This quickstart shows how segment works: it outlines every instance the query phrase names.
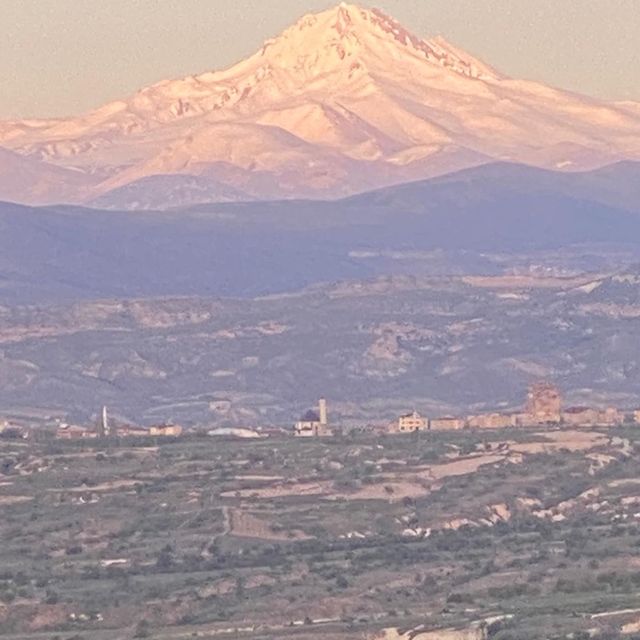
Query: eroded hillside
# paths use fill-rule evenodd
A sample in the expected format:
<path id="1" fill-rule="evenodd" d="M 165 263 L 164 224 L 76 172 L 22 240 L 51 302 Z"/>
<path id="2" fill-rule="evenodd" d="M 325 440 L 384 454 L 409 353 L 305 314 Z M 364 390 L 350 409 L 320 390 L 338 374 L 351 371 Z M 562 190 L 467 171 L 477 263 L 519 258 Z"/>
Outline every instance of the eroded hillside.
<path id="1" fill-rule="evenodd" d="M 529 382 L 547 377 L 559 383 L 569 402 L 634 408 L 638 402 L 640 357 L 636 275 L 630 271 L 612 276 L 546 277 L 397 277 L 317 287 L 294 294 L 246 300 L 196 298 L 91 302 L 49 307 L 5 307 L 0 310 L 0 403 L 14 415 L 62 415 L 87 420 L 104 404 L 128 421 L 143 422 L 171 419 L 188 424 L 202 423 L 223 426 L 288 425 L 321 394 L 329 397 L 335 421 L 346 424 L 378 424 L 411 407 L 430 415 L 520 407 Z"/>

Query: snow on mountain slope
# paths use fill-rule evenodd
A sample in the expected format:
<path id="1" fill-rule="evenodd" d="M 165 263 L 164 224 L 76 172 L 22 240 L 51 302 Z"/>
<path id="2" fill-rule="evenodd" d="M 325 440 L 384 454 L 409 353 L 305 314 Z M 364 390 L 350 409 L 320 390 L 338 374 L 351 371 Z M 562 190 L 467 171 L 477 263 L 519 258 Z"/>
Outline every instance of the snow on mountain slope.
<path id="1" fill-rule="evenodd" d="M 370 188 L 433 175 L 498 159 L 564 170 L 588 169 L 624 159 L 640 159 L 640 111 L 634 103 L 609 103 L 525 81 L 510 79 L 439 37 L 429 41 L 418 38 L 382 12 L 344 4 L 318 14 L 305 16 L 246 60 L 226 70 L 157 83 L 124 100 L 111 103 L 78 118 L 0 123 L 0 144 L 17 153 L 101 177 L 89 194 L 79 190 L 72 199 L 84 202 L 118 189 L 119 202 L 125 185 L 135 182 L 137 196 L 144 177 L 163 175 L 215 176 L 217 194 L 221 175 L 228 186 L 256 197 L 333 197 Z"/>
<path id="2" fill-rule="evenodd" d="M 640 115 L 640 102 L 626 101 L 616 102 L 616 106 L 624 111 L 627 111 L 633 114 Z"/>

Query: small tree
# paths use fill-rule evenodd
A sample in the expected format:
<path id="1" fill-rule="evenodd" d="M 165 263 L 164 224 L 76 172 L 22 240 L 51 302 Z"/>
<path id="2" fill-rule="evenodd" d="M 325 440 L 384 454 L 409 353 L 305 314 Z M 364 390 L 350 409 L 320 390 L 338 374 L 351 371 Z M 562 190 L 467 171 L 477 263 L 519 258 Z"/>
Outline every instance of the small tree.
<path id="1" fill-rule="evenodd" d="M 134 638 L 146 638 L 150 636 L 150 623 L 145 619 L 141 619 L 137 624 L 135 629 Z"/>

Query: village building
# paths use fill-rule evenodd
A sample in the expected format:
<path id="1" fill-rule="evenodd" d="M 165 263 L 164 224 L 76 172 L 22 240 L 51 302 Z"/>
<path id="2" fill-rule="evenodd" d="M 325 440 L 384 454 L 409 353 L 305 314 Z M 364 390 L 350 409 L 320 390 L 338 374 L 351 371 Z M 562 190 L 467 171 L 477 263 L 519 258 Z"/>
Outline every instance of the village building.
<path id="1" fill-rule="evenodd" d="M 562 415 L 563 422 L 568 425 L 588 427 L 591 426 L 617 426 L 623 424 L 625 420 L 624 414 L 617 409 L 611 408 L 600 410 L 588 407 L 573 407 L 564 411 Z"/>
<path id="2" fill-rule="evenodd" d="M 327 402 L 323 397 L 319 402 L 318 411 L 310 410 L 306 412 L 298 422 L 294 425 L 294 435 L 297 437 L 325 437 L 333 435 L 333 431 L 328 424 Z"/>
<path id="3" fill-rule="evenodd" d="M 258 431 L 255 429 L 244 427 L 219 427 L 207 431 L 207 436 L 218 437 L 230 437 L 244 439 L 256 439 L 269 437 L 272 433 L 280 435 L 280 431 L 275 429 L 271 431 L 271 430 Z"/>
<path id="4" fill-rule="evenodd" d="M 610 407 L 600 412 L 600 426 L 618 426 L 623 424 L 625 420 L 624 414 L 617 409 L 612 407 Z"/>
<path id="5" fill-rule="evenodd" d="M 581 406 L 571 407 L 563 411 L 562 416 L 563 423 L 573 426 L 595 426 L 599 425 L 600 416 L 600 412 L 593 408 Z"/>
<path id="6" fill-rule="evenodd" d="M 174 425 L 167 424 L 163 425 L 154 425 L 149 428 L 149 435 L 153 437 L 178 437 L 183 433 L 183 428 L 178 425 Z"/>
<path id="7" fill-rule="evenodd" d="M 526 412 L 533 417 L 532 425 L 539 424 L 558 424 L 561 419 L 561 412 L 562 400 L 561 395 L 556 386 L 548 382 L 541 382 L 531 385 L 528 394 Z"/>
<path id="8" fill-rule="evenodd" d="M 412 412 L 401 416 L 390 424 L 388 429 L 389 433 L 408 433 L 428 430 L 429 425 L 428 420 L 420 415 L 416 410 Z"/>
<path id="9" fill-rule="evenodd" d="M 98 437 L 98 433 L 96 431 L 83 426 L 67 424 L 68 423 L 62 423 L 57 429 L 56 434 L 56 438 L 61 439 L 94 439 Z"/>
<path id="10" fill-rule="evenodd" d="M 148 437 L 150 434 L 149 430 L 143 427 L 134 426 L 130 425 L 121 425 L 114 430 L 116 435 L 119 437 Z"/>
<path id="11" fill-rule="evenodd" d="M 532 426 L 535 424 L 535 419 L 532 415 L 525 411 L 520 411 L 522 412 L 517 412 L 512 415 L 515 426 L 519 427 L 523 427 Z"/>
<path id="12" fill-rule="evenodd" d="M 491 429 L 506 428 L 518 426 L 517 418 L 517 414 L 488 413 L 470 416 L 467 419 L 467 424 L 469 428 Z"/>
<path id="13" fill-rule="evenodd" d="M 435 431 L 446 431 L 463 430 L 466 426 L 466 419 L 448 416 L 430 420 L 430 430 Z"/>

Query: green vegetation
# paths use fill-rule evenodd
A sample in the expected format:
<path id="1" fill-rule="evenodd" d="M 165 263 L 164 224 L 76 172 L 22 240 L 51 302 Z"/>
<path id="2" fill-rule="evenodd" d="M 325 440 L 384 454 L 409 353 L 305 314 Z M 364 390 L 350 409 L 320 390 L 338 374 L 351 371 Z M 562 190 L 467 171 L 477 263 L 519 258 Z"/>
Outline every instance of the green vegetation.
<path id="1" fill-rule="evenodd" d="M 226 629 L 246 629 L 233 637 L 363 638 L 379 629 L 467 628 L 484 624 L 489 638 L 579 638 L 588 631 L 609 639 L 640 618 L 640 614 L 614 612 L 636 609 L 640 587 L 640 483 L 640 462 L 633 454 L 640 433 L 626 428 L 603 434 L 583 431 L 593 444 L 573 452 L 563 443 L 536 453 L 545 436 L 541 431 L 467 432 L 403 437 L 358 435 L 313 441 L 279 438 L 246 442 L 192 436 L 164 443 L 128 442 L 0 441 L 0 536 L 0 636 L 17 639 L 37 630 L 65 640 L 75 636 L 107 639 L 125 637 L 215 637 Z M 608 463 L 598 467 L 593 456 L 607 456 Z M 481 458 L 486 464 L 462 467 Z"/>

